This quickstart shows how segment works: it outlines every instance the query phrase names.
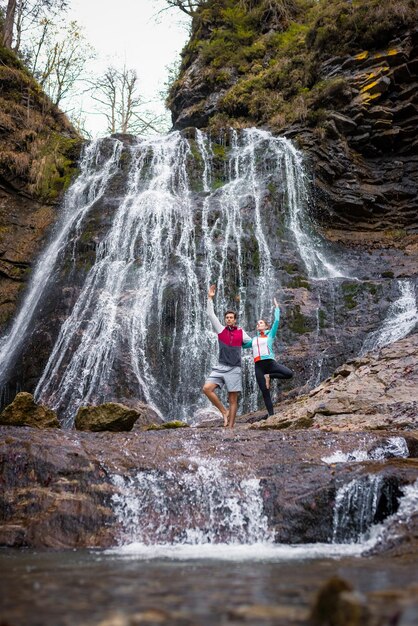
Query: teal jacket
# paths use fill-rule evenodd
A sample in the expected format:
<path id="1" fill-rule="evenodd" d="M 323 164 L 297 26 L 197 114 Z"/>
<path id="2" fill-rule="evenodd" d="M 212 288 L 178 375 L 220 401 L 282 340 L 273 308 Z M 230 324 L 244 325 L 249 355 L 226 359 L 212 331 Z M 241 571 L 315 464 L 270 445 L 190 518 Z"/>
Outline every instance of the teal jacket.
<path id="1" fill-rule="evenodd" d="M 280 316 L 280 308 L 275 308 L 275 318 L 271 329 L 261 334 L 258 330 L 256 336 L 250 341 L 244 342 L 242 348 L 252 348 L 254 361 L 256 362 L 261 360 L 274 359 L 273 344 L 279 326 Z"/>

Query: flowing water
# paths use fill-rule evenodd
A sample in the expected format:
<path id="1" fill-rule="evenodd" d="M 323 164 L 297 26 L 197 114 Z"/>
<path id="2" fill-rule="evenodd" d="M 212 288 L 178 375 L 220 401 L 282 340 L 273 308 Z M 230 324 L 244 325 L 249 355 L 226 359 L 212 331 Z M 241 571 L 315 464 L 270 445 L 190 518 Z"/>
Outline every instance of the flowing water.
<path id="1" fill-rule="evenodd" d="M 328 333 L 337 342 L 335 311 L 340 282 L 347 277 L 309 218 L 309 183 L 300 152 L 287 140 L 257 129 L 247 129 L 215 142 L 198 130 L 192 140 L 179 133 L 124 143 L 114 138 L 87 145 L 80 166 L 81 174 L 67 194 L 60 223 L 38 263 L 20 312 L 0 345 L 0 382 L 4 385 L 35 325 L 48 289 L 56 287 L 58 293 L 74 278 L 72 308 L 60 323 L 36 388 L 36 399 L 56 409 L 70 427 L 78 405 L 135 396 L 153 406 L 164 417 L 189 418 L 203 403 L 198 390 L 217 354 L 214 336 L 207 324 L 205 305 L 208 284 L 217 283 L 216 308 L 220 317 L 224 308 L 234 306 L 244 327 L 262 315 L 270 315 L 272 297 L 281 287 L 277 270 L 286 247 L 294 248 L 317 291 L 314 337 L 318 350 L 321 343 L 321 308 L 325 297 L 332 302 L 328 315 Z M 121 626 L 132 623 L 229 624 L 242 620 L 245 606 L 281 607 L 283 620 L 262 618 L 262 624 L 306 623 L 308 607 L 323 578 L 339 572 L 365 592 L 411 582 L 413 567 L 384 561 L 384 570 L 361 555 L 410 519 L 417 509 L 418 483 L 392 491 L 380 476 L 371 474 L 342 484 L 336 494 L 332 543 L 277 545 L 264 511 L 260 480 L 249 477 L 236 480 L 206 458 L 187 458 L 194 470 L 182 475 L 140 470 L 131 476 L 112 474 L 112 481 L 118 492 L 112 503 L 120 528 L 120 545 L 108 551 L 59 554 L 0 552 L 0 561 L 6 568 L 4 615 L 12 623 L 41 624 L 98 624 L 109 618 Z M 382 327 L 365 340 L 362 352 L 384 346 L 409 333 L 418 321 L 414 287 L 411 281 L 398 281 L 400 296 L 393 304 Z M 322 460 L 329 464 L 408 456 L 404 438 L 392 437 L 370 453 L 357 449 L 347 454 L 337 451 Z M 245 409 L 258 405 L 250 357 L 244 359 Z M 319 350 L 316 366 L 310 369 L 311 385 L 319 383 L 328 348 Z M 93 242 L 93 258 L 80 269 L 79 262 L 88 239 Z M 246 615 L 245 622 L 259 626 L 261 618 Z M 99 224 L 97 231 L 87 238 L 92 222 Z"/>
<path id="2" fill-rule="evenodd" d="M 406 524 L 417 509 L 418 483 L 405 487 L 398 510 L 365 539 L 364 532 L 373 521 L 371 512 L 376 513 L 380 481 L 370 477 L 367 489 L 362 489 L 353 481 L 339 490 L 337 497 L 334 530 L 346 539 L 351 536 L 351 543 L 298 545 L 276 545 L 266 537 L 264 522 L 261 529 L 262 543 L 194 543 L 194 538 L 187 543 L 153 544 L 134 542 L 109 551 L 74 551 L 68 552 L 0 551 L 0 565 L 8 574 L 2 578 L 3 594 L 0 605 L 5 623 L 32 626 L 68 626 L 75 624 L 90 626 L 128 626 L 159 623 L 181 626 L 213 626 L 245 623 L 252 626 L 307 625 L 315 596 L 321 586 L 332 577 L 338 576 L 351 584 L 356 591 L 367 595 L 367 603 L 381 618 L 379 623 L 392 625 L 394 617 L 402 615 L 402 624 L 413 626 L 418 618 L 418 607 L 414 590 L 418 581 L 416 562 L 409 558 L 359 557 L 392 522 Z M 161 483 L 158 476 L 136 477 L 133 484 L 123 483 L 127 505 L 122 516 L 128 535 L 143 538 L 149 531 L 138 520 L 141 508 L 151 503 L 147 490 L 153 491 L 157 510 L 161 501 Z M 243 505 L 246 499 L 257 501 L 257 488 L 253 485 L 242 486 L 241 496 L 230 494 L 238 518 L 248 513 L 260 517 L 253 505 Z M 358 523 L 356 533 L 343 510 L 344 500 L 348 500 L 346 512 L 354 507 Z M 211 491 L 202 486 L 202 496 L 214 500 Z M 208 506 L 212 515 L 218 504 Z M 243 531 L 240 522 L 234 530 Z M 252 539 L 244 533 L 241 538 Z M 169 506 L 166 489 L 165 502 Z M 186 494 L 191 485 L 185 485 Z M 366 500 L 370 508 L 367 513 Z"/>
<path id="3" fill-rule="evenodd" d="M 357 591 L 370 594 L 369 604 L 373 602 L 373 594 L 387 595 L 393 603 L 394 589 L 400 594 L 418 580 L 412 561 L 396 559 L 328 559 L 306 560 L 301 553 L 297 558 L 270 560 L 245 558 L 230 562 L 201 558 L 178 561 L 165 556 L 149 561 L 129 555 L 122 556 L 92 552 L 73 552 L 45 553 L 0 551 L 0 566 L 9 573 L 3 582 L 2 617 L 9 625 L 44 626 L 122 626 L 165 624 L 172 626 L 233 626 L 244 623 L 250 626 L 285 626 L 305 624 L 318 589 L 333 575 L 349 581 Z M 401 614 L 411 619 L 401 623 L 410 626 L 417 623 L 418 614 L 417 605 L 404 606 L 389 605 L 388 617 Z"/>
<path id="4" fill-rule="evenodd" d="M 176 131 L 168 135 L 124 144 L 115 138 L 98 141 L 87 147 L 80 164 L 81 174 L 67 195 L 61 221 L 51 242 L 40 259 L 23 306 L 8 335 L 2 339 L 0 378 L 5 384 L 10 369 L 34 327 L 33 321 L 47 292 L 64 274 L 69 285 L 77 270 L 93 220 L 101 224 L 94 236 L 94 259 L 78 275 L 72 307 L 61 326 L 35 390 L 36 399 L 58 411 L 66 426 L 71 426 L 78 406 L 129 397 L 140 398 L 166 417 L 187 419 L 205 402 L 198 391 L 216 356 L 216 343 L 207 323 L 205 308 L 207 285 L 217 283 L 216 310 L 221 318 L 226 307 L 236 306 L 242 326 L 272 311 L 272 297 L 280 283 L 274 269 L 282 252 L 276 229 L 286 228 L 311 276 L 318 278 L 343 276 L 328 259 L 323 242 L 308 218 L 308 184 L 301 155 L 288 140 L 254 128 L 240 132 L 232 131 L 222 144 L 215 144 L 199 130 L 192 141 Z M 257 391 L 252 370 L 251 355 L 244 359 L 244 410 L 257 406 Z M 276 200 L 272 205 L 271 190 L 275 188 Z"/>
<path id="5" fill-rule="evenodd" d="M 414 284 L 412 280 L 398 280 L 397 284 L 400 295 L 390 306 L 381 326 L 370 334 L 365 340 L 360 352 L 360 357 L 368 352 L 382 348 L 408 335 L 418 323 L 418 312 L 415 288 Z"/>

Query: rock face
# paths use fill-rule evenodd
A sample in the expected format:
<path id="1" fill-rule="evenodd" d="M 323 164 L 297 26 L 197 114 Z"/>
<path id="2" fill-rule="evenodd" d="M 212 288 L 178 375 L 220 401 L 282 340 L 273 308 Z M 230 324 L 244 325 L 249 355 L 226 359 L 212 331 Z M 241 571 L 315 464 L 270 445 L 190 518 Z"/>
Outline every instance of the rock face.
<path id="1" fill-rule="evenodd" d="M 332 464 L 321 459 L 337 449 L 347 454 L 361 446 L 366 455 L 377 447 L 385 448 L 390 433 L 323 433 L 311 430 L 290 433 L 238 429 L 232 433 L 222 429 L 179 429 L 131 433 L 90 433 L 4 428 L 0 429 L 2 481 L 0 544 L 12 546 L 53 547 L 103 547 L 131 541 L 154 543 L 184 541 L 186 532 L 210 533 L 214 542 L 236 540 L 239 533 L 247 533 L 245 526 L 236 525 L 227 512 L 232 498 L 245 517 L 250 509 L 254 532 L 263 534 L 264 514 L 275 541 L 286 543 L 325 542 L 332 539 L 336 491 L 343 485 L 358 481 L 370 490 L 372 484 L 379 485 L 376 495 L 377 509 L 371 513 L 370 522 L 381 520 L 396 511 L 402 488 L 416 480 L 416 458 L 387 458 L 385 462 L 373 460 Z M 416 456 L 417 440 L 413 434 L 405 434 L 405 440 L 410 457 Z M 401 550 L 401 539 L 392 539 Z M 413 536 L 414 521 L 410 527 L 409 537 Z M 256 509 L 260 498 L 261 510 Z"/>
<path id="2" fill-rule="evenodd" d="M 416 29 L 417 9 L 405 1 L 383 8 L 371 0 L 355 5 L 336 2 L 288 3 L 279 16 L 268 2 L 260 1 L 256 6 L 244 3 L 239 9 L 228 0 L 223 0 L 212 7 L 206 7 L 195 15 L 190 40 L 185 49 L 179 78 L 173 85 L 169 99 L 175 128 L 263 125 L 291 138 L 306 151 L 313 175 L 316 218 L 334 238 L 361 244 L 356 233 L 363 233 L 363 243 L 381 242 L 416 247 L 418 182 L 416 125 L 418 112 L 417 105 L 418 33 Z"/>
<path id="3" fill-rule="evenodd" d="M 50 229 L 57 217 L 55 206 L 74 175 L 81 145 L 81 139 L 64 114 L 50 101 L 14 54 L 0 45 L 1 116 L 0 129 L 0 327 L 2 331 L 12 316 L 21 297 L 21 292 L 27 281 L 35 259 Z M 9 402 L 16 392 L 15 388 L 8 395 Z"/>
<path id="4" fill-rule="evenodd" d="M 132 430 L 134 425 L 144 414 L 118 403 L 109 402 L 96 406 L 84 406 L 79 408 L 75 418 L 75 429 L 83 431 L 92 431 L 97 432 L 106 431 L 119 432 Z"/>
<path id="5" fill-rule="evenodd" d="M 60 424 L 54 411 L 47 407 L 36 404 L 32 395 L 24 392 L 17 394 L 13 402 L 4 409 L 0 416 L 0 424 L 12 426 L 29 426 L 42 429 L 45 428 L 60 428 Z"/>
<path id="6" fill-rule="evenodd" d="M 418 430 L 418 334 L 414 334 L 381 350 L 380 354 L 369 354 L 361 358 L 354 359 L 337 369 L 335 373 L 307 395 L 281 405 L 278 414 L 255 426 L 261 428 L 298 428 L 313 427 L 333 431 L 345 431 L 363 429 L 371 430 L 382 429 Z"/>

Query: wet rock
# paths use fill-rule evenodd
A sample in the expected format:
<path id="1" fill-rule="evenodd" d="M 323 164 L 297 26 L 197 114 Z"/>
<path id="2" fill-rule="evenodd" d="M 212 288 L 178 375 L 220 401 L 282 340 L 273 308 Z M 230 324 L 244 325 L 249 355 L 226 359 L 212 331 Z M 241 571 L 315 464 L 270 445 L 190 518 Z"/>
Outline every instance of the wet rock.
<path id="1" fill-rule="evenodd" d="M 383 349 L 378 353 L 370 353 L 365 356 L 353 360 L 337 369 L 332 377 L 326 380 L 307 395 L 299 398 L 294 402 L 290 400 L 280 405 L 279 414 L 270 417 L 260 424 L 254 424 L 252 428 L 276 428 L 281 429 L 311 427 L 329 430 L 396 429 L 405 430 L 418 428 L 418 334 L 414 334 Z"/>
<path id="2" fill-rule="evenodd" d="M 75 418 L 75 429 L 83 431 L 96 431 L 94 432 L 106 431 L 119 432 L 132 430 L 133 426 L 141 417 L 142 413 L 118 403 L 112 402 L 99 405 L 80 407 Z"/>
<path id="3" fill-rule="evenodd" d="M 152 425 L 146 427 L 147 430 L 164 430 L 171 429 L 184 428 L 188 428 L 189 426 L 190 425 L 182 421 L 176 420 L 165 422 L 161 424 L 150 424 Z"/>
<path id="4" fill-rule="evenodd" d="M 353 591 L 351 584 L 339 577 L 335 577 L 327 581 L 319 591 L 311 612 L 309 623 L 313 626 L 377 626 L 378 622 L 372 615 L 368 607 L 366 597 L 357 592 Z"/>
<path id="5" fill-rule="evenodd" d="M 308 611 L 304 608 L 291 605 L 258 605 L 242 606 L 232 609 L 227 612 L 229 618 L 235 620 L 242 622 L 248 621 L 252 623 L 257 619 L 257 624 L 267 621 L 271 624 L 271 620 L 281 620 L 280 623 L 297 622 L 304 622 L 308 616 Z"/>
<path id="6" fill-rule="evenodd" d="M 60 428 L 60 424 L 54 411 L 47 407 L 36 404 L 32 395 L 25 392 L 18 393 L 13 402 L 4 409 L 0 416 L 0 424 L 12 426 L 29 426 L 37 428 Z"/>
<path id="7" fill-rule="evenodd" d="M 221 428 L 194 429 L 186 428 L 121 433 L 26 429 L 6 427 L 0 428 L 0 458 L 2 493 L 0 499 L 0 545 L 43 547 L 106 547 L 116 544 L 126 536 L 127 540 L 140 540 L 138 525 L 128 526 L 128 535 L 116 511 L 118 502 L 127 505 L 123 518 L 129 520 L 130 503 L 141 503 L 143 520 L 151 539 L 161 526 L 160 511 L 165 510 L 165 540 L 184 536 L 185 528 L 193 528 L 195 523 L 205 528 L 208 523 L 204 511 L 210 498 L 221 505 L 222 485 L 227 485 L 227 499 L 235 488 L 241 493 L 249 478 L 257 479 L 265 517 L 275 541 L 281 543 L 328 542 L 332 538 L 336 489 L 355 478 L 369 484 L 367 475 L 381 476 L 381 504 L 377 511 L 380 522 L 393 512 L 400 490 L 416 481 L 417 464 L 413 459 L 389 458 L 377 461 L 334 463 L 323 461 L 333 451 L 340 451 L 348 457 L 353 449 L 375 450 L 379 444 L 384 447 L 390 434 L 385 432 L 329 433 L 315 430 L 269 431 L 251 430 L 244 424 L 232 431 Z M 418 518 L 405 518 L 406 533 L 396 540 L 396 554 L 412 548 L 411 538 L 417 534 Z M 394 538 L 399 535 L 395 527 L 382 541 L 378 551 L 392 550 Z M 217 536 L 219 541 L 228 539 L 224 522 Z M 188 497 L 193 497 L 194 506 L 190 509 Z M 155 484 L 159 495 L 154 495 L 151 486 Z"/>

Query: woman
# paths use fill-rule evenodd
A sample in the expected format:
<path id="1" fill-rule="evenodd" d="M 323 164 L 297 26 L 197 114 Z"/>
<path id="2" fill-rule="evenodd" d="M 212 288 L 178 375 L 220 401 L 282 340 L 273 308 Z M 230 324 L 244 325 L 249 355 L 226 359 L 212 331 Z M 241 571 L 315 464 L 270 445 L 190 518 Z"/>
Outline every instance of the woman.
<path id="1" fill-rule="evenodd" d="M 255 366 L 255 375 L 263 397 L 268 413 L 267 417 L 274 414 L 273 406 L 270 393 L 270 378 L 289 379 L 293 377 L 293 373 L 290 369 L 276 362 L 274 358 L 273 343 L 278 329 L 280 317 L 280 309 L 276 299 L 274 299 L 275 311 L 275 318 L 271 330 L 264 319 L 260 319 L 256 324 L 257 335 L 249 342 L 243 344 L 244 349 L 252 347 Z"/>

